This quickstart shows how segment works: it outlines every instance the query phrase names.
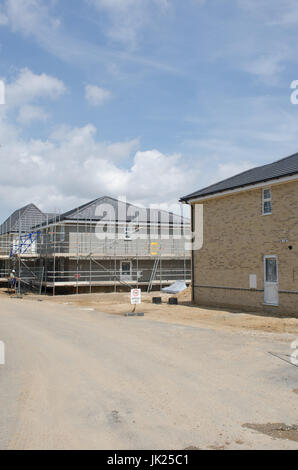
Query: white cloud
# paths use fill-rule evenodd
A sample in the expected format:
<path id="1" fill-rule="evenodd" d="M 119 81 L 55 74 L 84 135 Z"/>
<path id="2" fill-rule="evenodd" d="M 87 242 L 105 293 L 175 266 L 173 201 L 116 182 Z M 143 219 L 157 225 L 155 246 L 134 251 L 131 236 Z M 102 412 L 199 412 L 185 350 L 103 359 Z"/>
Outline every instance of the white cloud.
<path id="1" fill-rule="evenodd" d="M 203 113 L 210 124 L 208 131 L 202 136 L 202 118 L 187 119 L 193 124 L 193 138 L 185 140 L 186 152 L 192 160 L 200 159 L 200 172 L 198 188 L 232 176 L 253 167 L 269 163 L 297 152 L 298 116 L 296 106 L 290 105 L 285 108 L 284 103 L 284 95 L 280 98 L 267 96 L 255 98 L 250 97 L 238 99 L 225 98 L 209 104 L 217 111 L 208 116 Z"/>
<path id="2" fill-rule="evenodd" d="M 8 24 L 8 18 L 4 11 L 3 6 L 0 6 L 0 25 L 4 25 Z"/>
<path id="3" fill-rule="evenodd" d="M 139 139 L 133 139 L 133 140 L 125 142 L 120 142 L 110 143 L 106 144 L 106 147 L 107 153 L 114 162 L 117 161 L 122 161 L 135 150 L 140 147 L 139 146 Z"/>
<path id="4" fill-rule="evenodd" d="M 41 100 L 49 99 L 54 100 L 63 94 L 66 90 L 64 83 L 56 78 L 48 75 L 44 73 L 40 74 L 36 74 L 27 68 L 25 68 L 20 71 L 15 79 L 10 82 L 6 81 L 5 92 L 6 105 L 1 109 L 2 121 L 2 125 L 7 125 L 7 119 L 15 115 L 18 123 L 24 126 L 28 126 L 35 121 L 44 122 L 49 118 L 49 114 L 40 106 L 37 103 Z M 17 133 L 16 128 L 10 125 L 10 132 Z"/>
<path id="5" fill-rule="evenodd" d="M 242 162 L 234 162 L 220 163 L 218 166 L 216 174 L 214 181 L 215 182 L 229 178 L 237 174 L 241 173 L 254 167 L 254 165 L 250 162 L 240 161 Z"/>
<path id="6" fill-rule="evenodd" d="M 179 197 L 189 191 L 189 185 L 193 185 L 198 174 L 195 168 L 189 171 L 180 155 L 167 155 L 156 150 L 140 151 L 138 139 L 121 142 L 101 142 L 97 140 L 96 128 L 91 124 L 78 128 L 63 127 L 58 129 L 44 140 L 23 140 L 15 131 L 14 126 L 7 124 L 3 115 L 0 130 L 0 212 L 7 213 L 7 194 L 10 194 L 9 201 L 11 209 L 23 206 L 29 202 L 34 202 L 45 210 L 51 211 L 55 209 L 66 210 L 105 194 L 117 197 L 121 194 L 126 196 L 128 200 L 147 205 L 154 203 L 166 205 L 176 203 Z"/>
<path id="7" fill-rule="evenodd" d="M 30 125 L 32 122 L 37 121 L 46 121 L 49 117 L 48 115 L 40 106 L 25 105 L 20 108 L 18 116 L 18 122 L 25 126 Z"/>
<path id="8" fill-rule="evenodd" d="M 65 62 L 70 62 L 80 67 L 85 67 L 86 63 L 91 64 L 103 63 L 107 67 L 113 62 L 119 64 L 135 63 L 139 65 L 164 71 L 173 74 L 181 74 L 180 70 L 162 61 L 158 61 L 132 53 L 116 50 L 110 50 L 104 46 L 92 43 L 88 41 L 79 39 L 66 31 L 60 17 L 56 13 L 55 7 L 59 3 L 55 0 L 4 0 L 2 16 L 2 24 L 10 28 L 13 32 L 21 34 L 26 37 L 33 37 L 37 45 Z M 97 11 L 105 11 L 110 15 L 111 22 L 103 22 L 102 28 L 106 28 L 106 34 L 111 36 L 119 34 L 118 40 L 135 45 L 138 33 L 142 28 L 144 23 L 148 24 L 149 16 L 143 8 L 144 0 L 128 0 L 127 5 L 131 7 L 131 11 L 127 10 L 124 16 L 119 15 L 116 8 L 117 2 L 107 2 L 103 4 L 104 10 L 96 0 L 85 0 L 87 5 L 95 6 Z M 161 11 L 165 10 L 168 3 L 167 0 L 153 0 L 158 4 Z M 136 8 L 132 8 L 132 2 L 137 2 Z M 145 0 L 147 7 L 150 0 Z M 103 15 L 99 14 L 99 21 Z M 125 7 L 126 2 L 118 2 L 122 3 Z M 127 34 L 130 38 L 126 38 Z"/>
<path id="9" fill-rule="evenodd" d="M 21 105 L 35 100 L 39 98 L 47 98 L 56 99 L 67 90 L 66 89 L 64 83 L 60 80 L 44 73 L 37 75 L 27 68 L 23 68 L 20 72 L 15 81 L 6 85 L 6 104 L 10 107 L 20 106 Z"/>
<path id="10" fill-rule="evenodd" d="M 45 31 L 46 28 L 57 28 L 60 23 L 59 19 L 54 17 L 50 13 L 50 7 L 52 2 L 45 2 L 42 0 L 5 0 L 5 13 L 13 31 L 19 31 L 27 35 L 38 34 Z"/>
<path id="11" fill-rule="evenodd" d="M 243 69 L 248 72 L 257 77 L 268 84 L 270 83 L 273 85 L 277 83 L 279 79 L 280 75 L 284 68 L 283 63 L 286 58 L 286 53 L 282 56 L 278 54 L 273 55 L 263 55 L 260 57 L 248 61 L 243 65 Z"/>
<path id="12" fill-rule="evenodd" d="M 85 96 L 88 102 L 93 106 L 99 106 L 103 104 L 107 101 L 112 97 L 112 93 L 108 90 L 98 86 L 92 85 L 86 85 L 85 90 Z"/>
<path id="13" fill-rule="evenodd" d="M 279 0 L 270 0 L 270 2 L 267 0 L 237 0 L 237 4 L 251 14 L 258 17 L 262 17 L 265 23 L 265 24 L 286 25 L 294 25 L 298 23 L 298 7 L 297 0 L 283 0 L 282 2 Z"/>
<path id="14" fill-rule="evenodd" d="M 157 11 L 167 12 L 172 4 L 172 0 L 84 0 L 89 4 L 93 5 L 100 12 L 104 12 L 108 15 L 109 21 L 106 25 L 106 34 L 110 39 L 135 47 L 137 43 L 139 32 L 155 20 L 156 22 Z"/>

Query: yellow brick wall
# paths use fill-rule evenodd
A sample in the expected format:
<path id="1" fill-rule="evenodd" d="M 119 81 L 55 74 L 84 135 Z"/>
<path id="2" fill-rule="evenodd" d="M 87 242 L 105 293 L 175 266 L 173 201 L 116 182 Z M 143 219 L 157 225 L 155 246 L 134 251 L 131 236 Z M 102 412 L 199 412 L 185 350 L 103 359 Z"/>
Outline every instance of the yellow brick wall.
<path id="1" fill-rule="evenodd" d="M 194 302 L 206 305 L 216 305 L 242 307 L 249 309 L 283 311 L 287 313 L 298 312 L 298 181 L 290 182 L 271 186 L 272 202 L 272 215 L 262 215 L 262 188 L 237 193 L 232 195 L 201 201 L 204 205 L 204 243 L 202 249 L 194 252 Z M 263 260 L 265 255 L 277 255 L 279 260 L 279 290 L 296 292 L 296 294 L 280 293 L 280 307 L 264 307 L 264 265 Z M 249 291 L 249 274 L 257 274 L 257 291 Z M 248 289 L 248 290 L 232 290 L 228 288 Z M 214 287 L 225 287 L 229 289 L 215 289 Z M 210 289 L 197 286 L 208 286 L 214 288 Z M 281 242 L 287 238 L 286 244 Z M 289 250 L 290 245 L 293 249 Z"/>

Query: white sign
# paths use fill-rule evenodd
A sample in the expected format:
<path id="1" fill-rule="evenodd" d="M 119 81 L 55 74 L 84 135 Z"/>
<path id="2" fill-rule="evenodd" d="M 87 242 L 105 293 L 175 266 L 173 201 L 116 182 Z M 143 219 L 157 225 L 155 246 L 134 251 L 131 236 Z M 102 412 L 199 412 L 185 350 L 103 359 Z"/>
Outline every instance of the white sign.
<path id="1" fill-rule="evenodd" d="M 131 292 L 131 303 L 132 305 L 141 304 L 141 299 L 142 293 L 141 289 L 132 289 Z"/>
<path id="2" fill-rule="evenodd" d="M 257 276 L 255 274 L 251 274 L 249 277 L 249 281 L 250 289 L 257 289 Z"/>

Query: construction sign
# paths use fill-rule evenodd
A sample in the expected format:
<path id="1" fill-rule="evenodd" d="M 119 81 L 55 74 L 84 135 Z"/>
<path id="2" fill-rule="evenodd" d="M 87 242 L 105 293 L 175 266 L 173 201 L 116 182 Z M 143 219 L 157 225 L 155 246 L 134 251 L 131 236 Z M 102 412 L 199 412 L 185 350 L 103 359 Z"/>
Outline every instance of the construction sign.
<path id="1" fill-rule="evenodd" d="M 132 289 L 131 292 L 131 304 L 134 305 L 141 304 L 142 294 L 142 293 L 141 289 Z"/>

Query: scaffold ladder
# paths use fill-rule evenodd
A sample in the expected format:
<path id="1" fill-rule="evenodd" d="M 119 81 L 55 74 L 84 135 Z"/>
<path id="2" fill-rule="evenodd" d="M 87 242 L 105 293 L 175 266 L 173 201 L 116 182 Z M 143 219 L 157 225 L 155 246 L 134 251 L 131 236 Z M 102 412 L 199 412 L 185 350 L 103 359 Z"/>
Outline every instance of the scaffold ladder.
<path id="1" fill-rule="evenodd" d="M 150 293 L 152 289 L 153 283 L 156 277 L 156 275 L 160 260 L 159 256 L 158 258 L 155 259 L 154 264 L 151 275 L 147 291 L 147 293 Z"/>

